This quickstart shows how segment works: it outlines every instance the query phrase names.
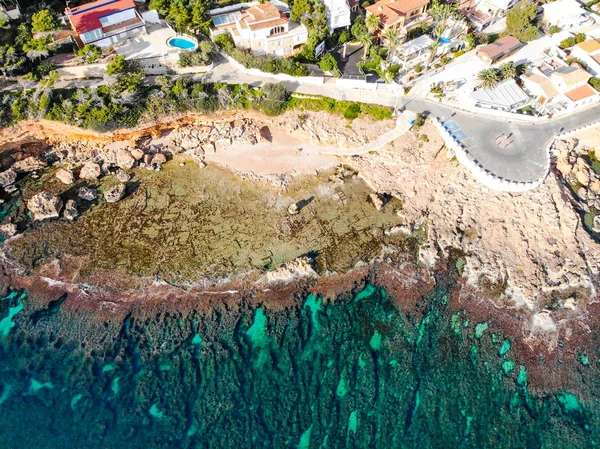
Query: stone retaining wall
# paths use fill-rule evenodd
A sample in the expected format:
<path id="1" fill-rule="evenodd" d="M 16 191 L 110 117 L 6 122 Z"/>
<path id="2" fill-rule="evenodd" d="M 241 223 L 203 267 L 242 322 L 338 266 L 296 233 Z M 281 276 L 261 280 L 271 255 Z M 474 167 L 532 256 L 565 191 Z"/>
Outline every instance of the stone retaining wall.
<path id="1" fill-rule="evenodd" d="M 484 167 L 475 163 L 469 156 L 466 148 L 452 136 L 448 130 L 446 130 L 442 123 L 438 118 L 434 118 L 433 123 L 443 138 L 447 147 L 449 147 L 455 154 L 458 161 L 470 171 L 477 181 L 492 189 L 509 192 L 524 192 L 535 188 L 541 184 L 547 175 L 550 169 L 549 148 L 552 144 L 551 142 L 546 153 L 547 157 L 546 165 L 546 169 L 543 176 L 538 180 L 530 182 L 518 182 L 505 179 L 498 176 L 492 173 Z"/>

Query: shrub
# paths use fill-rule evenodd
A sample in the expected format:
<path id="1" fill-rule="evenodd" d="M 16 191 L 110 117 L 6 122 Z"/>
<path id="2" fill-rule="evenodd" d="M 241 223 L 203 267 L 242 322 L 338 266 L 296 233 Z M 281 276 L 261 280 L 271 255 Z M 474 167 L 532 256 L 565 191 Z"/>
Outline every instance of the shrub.
<path id="1" fill-rule="evenodd" d="M 31 28 L 33 32 L 43 32 L 52 31 L 58 29 L 58 27 L 54 13 L 47 9 L 36 12 L 32 16 Z"/>
<path id="2" fill-rule="evenodd" d="M 109 75 L 114 75 L 122 73 L 126 71 L 127 67 L 127 63 L 124 55 L 118 55 L 107 65 L 106 74 Z"/>
<path id="3" fill-rule="evenodd" d="M 341 72 L 339 70 L 337 60 L 329 53 L 324 55 L 319 63 L 319 66 L 323 71 L 332 73 L 333 75 L 337 77 L 341 76 Z"/>
<path id="4" fill-rule="evenodd" d="M 454 53 L 455 58 L 457 58 L 465 54 L 465 51 L 463 50 L 459 50 Z"/>
<path id="5" fill-rule="evenodd" d="M 552 35 L 557 33 L 560 32 L 560 28 L 557 26 L 555 25 L 551 25 L 549 29 L 549 34 Z"/>
<path id="6" fill-rule="evenodd" d="M 97 46 L 93 44 L 87 44 L 82 48 L 77 51 L 77 55 L 82 58 L 83 58 L 84 62 L 88 63 L 92 63 L 96 61 L 102 54 L 102 50 Z"/>
<path id="7" fill-rule="evenodd" d="M 589 84 L 595 89 L 600 92 L 600 78 L 592 78 L 589 80 Z"/>
<path id="8" fill-rule="evenodd" d="M 205 66 L 211 63 L 216 49 L 215 45 L 209 41 L 202 41 L 196 51 L 182 51 L 179 56 L 179 66 L 182 67 Z"/>
<path id="9" fill-rule="evenodd" d="M 361 106 L 357 103 L 351 103 L 346 109 L 343 114 L 344 118 L 349 119 L 347 120 L 352 120 L 356 119 L 359 115 L 361 111 Z"/>
<path id="10" fill-rule="evenodd" d="M 285 87 L 280 83 L 267 83 L 262 89 L 262 97 L 260 103 L 260 108 L 265 114 L 273 116 L 281 114 L 285 110 L 289 95 Z"/>
<path id="11" fill-rule="evenodd" d="M 423 126 L 425 124 L 426 118 L 425 114 L 421 113 L 418 113 L 414 121 L 414 126 L 419 127 Z"/>
<path id="12" fill-rule="evenodd" d="M 569 65 L 576 63 L 578 64 L 585 69 L 587 69 L 588 66 L 587 65 L 584 61 L 581 60 L 576 58 L 571 57 L 564 61 Z"/>
<path id="13" fill-rule="evenodd" d="M 416 73 L 421 73 L 423 69 L 424 68 L 420 65 L 422 64 L 418 64 L 414 69 Z"/>

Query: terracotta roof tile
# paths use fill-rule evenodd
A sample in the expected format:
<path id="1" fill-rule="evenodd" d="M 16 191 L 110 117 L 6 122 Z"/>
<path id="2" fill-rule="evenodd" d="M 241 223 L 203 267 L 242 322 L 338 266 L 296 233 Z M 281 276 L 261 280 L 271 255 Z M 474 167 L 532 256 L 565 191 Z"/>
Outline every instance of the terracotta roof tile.
<path id="1" fill-rule="evenodd" d="M 408 13 L 418 8 L 425 6 L 429 4 L 429 0 L 381 0 L 376 3 L 366 8 L 368 12 L 379 17 L 381 21 L 384 25 L 391 25 L 397 22 L 400 17 L 404 17 Z"/>
<path id="2" fill-rule="evenodd" d="M 82 5 L 78 7 L 64 10 L 73 27 L 79 35 L 95 29 L 102 28 L 102 24 L 100 22 L 100 18 L 135 7 L 133 0 L 100 0 Z"/>
<path id="3" fill-rule="evenodd" d="M 597 41 L 593 39 L 589 39 L 576 45 L 577 47 L 590 54 L 593 53 L 600 51 L 600 42 Z"/>
<path id="4" fill-rule="evenodd" d="M 584 85 L 572 90 L 565 93 L 566 96 L 573 101 L 578 101 L 596 95 L 598 92 L 588 84 L 584 84 Z"/>

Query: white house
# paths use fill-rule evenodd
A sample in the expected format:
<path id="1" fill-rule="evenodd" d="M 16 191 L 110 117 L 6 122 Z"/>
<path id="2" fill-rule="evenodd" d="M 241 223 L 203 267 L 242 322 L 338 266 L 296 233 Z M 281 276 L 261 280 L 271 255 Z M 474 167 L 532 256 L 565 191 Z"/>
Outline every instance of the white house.
<path id="1" fill-rule="evenodd" d="M 578 44 L 571 48 L 571 56 L 580 60 L 586 64 L 590 72 L 595 76 L 600 76 L 600 42 L 593 39 L 589 39 Z"/>
<path id="2" fill-rule="evenodd" d="M 600 99 L 600 93 L 588 84 L 591 74 L 577 66 L 568 66 L 561 61 L 555 59 L 533 69 L 521 77 L 524 89 L 535 99 L 537 109 L 543 112 L 556 112 L 574 109 L 588 104 L 597 103 Z"/>
<path id="3" fill-rule="evenodd" d="M 254 3 L 238 4 L 209 11 L 214 25 L 211 29 L 212 38 L 224 33 L 229 33 L 236 47 L 250 49 L 255 56 L 267 55 L 284 57 L 294 54 L 308 40 L 308 31 L 305 26 L 289 20 L 284 12 L 279 10 L 276 6 L 270 3 L 261 4 L 255 1 Z"/>
<path id="4" fill-rule="evenodd" d="M 80 48 L 89 43 L 104 47 L 110 46 L 141 33 L 146 34 L 145 22 L 138 11 L 133 0 L 97 0 L 97 1 L 84 4 L 74 8 L 66 7 L 65 13 L 75 34 L 76 42 Z"/>
<path id="5" fill-rule="evenodd" d="M 518 86 L 514 79 L 508 79 L 497 84 L 496 86 L 488 88 L 479 88 L 474 90 L 468 97 L 474 106 L 494 109 L 498 109 L 506 111 L 513 111 L 527 104 L 530 100 L 529 96 Z"/>
<path id="6" fill-rule="evenodd" d="M 586 11 L 580 3 L 576 0 L 559 0 L 543 5 L 543 20 L 550 25 L 556 26 L 562 29 L 578 28 L 588 24 L 593 23 L 589 17 Z"/>
<path id="7" fill-rule="evenodd" d="M 327 20 L 330 31 L 331 32 L 338 28 L 347 27 L 351 25 L 351 9 L 347 0 L 324 0 L 324 4 L 327 10 Z"/>
<path id="8" fill-rule="evenodd" d="M 508 10 L 518 3 L 519 0 L 474 0 L 462 7 L 468 18 L 473 24 L 477 31 L 481 31 L 499 20 L 505 16 Z"/>
<path id="9" fill-rule="evenodd" d="M 18 2 L 15 0 L 0 0 L 0 16 L 5 15 L 11 20 L 15 20 L 19 18 L 21 14 Z"/>

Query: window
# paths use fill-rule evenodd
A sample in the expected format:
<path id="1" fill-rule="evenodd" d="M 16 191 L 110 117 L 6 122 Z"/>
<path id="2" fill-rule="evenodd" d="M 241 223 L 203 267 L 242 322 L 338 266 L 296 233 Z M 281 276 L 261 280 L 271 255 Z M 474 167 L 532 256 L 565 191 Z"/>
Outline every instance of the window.
<path id="1" fill-rule="evenodd" d="M 283 26 L 279 26 L 272 28 L 270 31 L 270 35 L 273 35 L 283 33 L 285 30 Z"/>
<path id="2" fill-rule="evenodd" d="M 82 34 L 81 38 L 84 43 L 88 43 L 95 40 L 102 38 L 103 34 L 101 29 L 95 29 Z"/>

